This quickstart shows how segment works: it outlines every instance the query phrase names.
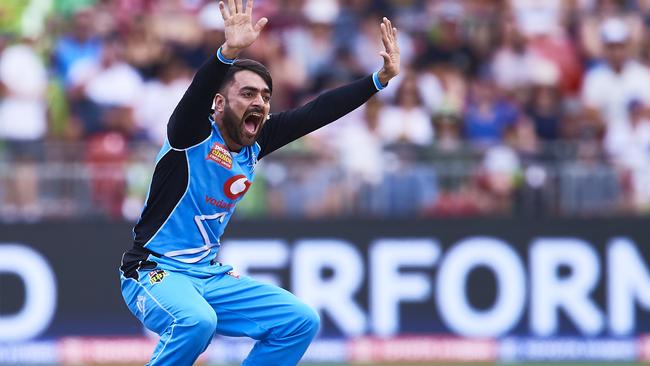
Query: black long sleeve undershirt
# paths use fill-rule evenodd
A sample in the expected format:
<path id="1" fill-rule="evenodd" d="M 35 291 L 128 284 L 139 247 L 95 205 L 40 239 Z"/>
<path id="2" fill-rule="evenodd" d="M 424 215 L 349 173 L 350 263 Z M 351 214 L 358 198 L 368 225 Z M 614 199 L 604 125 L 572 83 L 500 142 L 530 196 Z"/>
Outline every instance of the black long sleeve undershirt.
<path id="1" fill-rule="evenodd" d="M 184 95 L 176 107 L 169 120 L 167 127 L 167 134 L 170 145 L 174 148 L 185 149 L 197 144 L 209 136 L 211 132 L 211 125 L 209 118 L 212 112 L 212 103 L 223 82 L 225 76 L 231 65 L 220 62 L 216 55 L 207 59 L 198 70 Z"/>
<path id="2" fill-rule="evenodd" d="M 295 140 L 332 122 L 349 113 L 363 104 L 377 92 L 371 75 L 323 93 L 312 101 L 303 106 L 271 115 L 262 128 L 257 140 L 261 148 L 258 159 Z M 171 116 L 168 125 L 168 137 L 171 146 L 178 149 L 188 148 L 202 141 L 210 135 L 211 126 L 209 120 L 213 99 L 220 88 L 224 78 L 230 66 L 221 62 L 215 55 L 207 60 L 197 72 L 191 84 Z"/>
<path id="3" fill-rule="evenodd" d="M 312 101 L 300 107 L 271 115 L 263 127 L 257 140 L 261 148 L 259 159 L 283 146 L 328 124 L 335 121 L 359 107 L 377 92 L 371 75 L 328 91 L 322 94 Z"/>

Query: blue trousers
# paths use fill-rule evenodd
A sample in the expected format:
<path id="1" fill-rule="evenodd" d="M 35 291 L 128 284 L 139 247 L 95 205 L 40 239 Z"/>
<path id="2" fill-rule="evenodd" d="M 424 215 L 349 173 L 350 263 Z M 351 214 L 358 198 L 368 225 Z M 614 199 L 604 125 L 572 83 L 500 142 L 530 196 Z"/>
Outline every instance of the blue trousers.
<path id="1" fill-rule="evenodd" d="M 182 270 L 159 262 L 157 268 L 150 270 L 138 270 L 137 278 L 127 278 L 121 273 L 121 286 L 124 299 L 131 312 L 149 329 L 159 335 L 160 339 L 148 365 L 192 365 L 207 347 L 215 334 L 230 336 L 246 336 L 258 340 L 242 365 L 297 365 L 319 328 L 320 320 L 316 312 L 285 290 L 275 286 L 258 282 L 246 276 L 236 277 L 230 274 L 232 267 L 218 264 Z"/>

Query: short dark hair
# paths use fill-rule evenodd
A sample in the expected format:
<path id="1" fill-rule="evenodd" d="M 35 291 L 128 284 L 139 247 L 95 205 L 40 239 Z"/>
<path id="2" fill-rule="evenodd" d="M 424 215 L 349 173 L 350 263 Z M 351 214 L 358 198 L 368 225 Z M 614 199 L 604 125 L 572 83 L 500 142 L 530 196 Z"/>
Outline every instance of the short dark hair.
<path id="1" fill-rule="evenodd" d="M 248 59 L 237 59 L 234 64 L 230 67 L 223 80 L 222 88 L 227 86 L 234 78 L 234 75 L 238 72 L 246 70 L 253 72 L 258 75 L 264 80 L 268 87 L 272 93 L 273 87 L 272 79 L 271 75 L 265 66 L 261 63 L 254 60 Z"/>

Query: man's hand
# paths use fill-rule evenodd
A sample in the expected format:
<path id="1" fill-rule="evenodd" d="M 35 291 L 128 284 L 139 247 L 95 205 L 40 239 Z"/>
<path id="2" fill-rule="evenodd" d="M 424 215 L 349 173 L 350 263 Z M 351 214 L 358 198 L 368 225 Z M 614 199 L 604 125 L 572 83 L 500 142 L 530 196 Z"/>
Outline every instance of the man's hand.
<path id="1" fill-rule="evenodd" d="M 226 41 L 221 50 L 222 54 L 227 58 L 232 59 L 236 58 L 240 51 L 251 45 L 258 37 L 261 31 L 269 20 L 263 16 L 254 26 L 252 23 L 252 18 L 253 0 L 248 0 L 245 9 L 243 5 L 243 0 L 228 0 L 228 5 L 226 6 L 223 1 L 219 1 L 219 8 L 224 20 Z"/>
<path id="2" fill-rule="evenodd" d="M 382 38 L 382 42 L 385 50 L 380 52 L 380 56 L 383 58 L 384 62 L 382 69 L 378 73 L 378 78 L 382 85 L 386 85 L 388 81 L 397 75 L 400 70 L 400 51 L 397 42 L 397 30 L 392 24 L 388 18 L 384 17 L 381 24 L 380 23 Z"/>

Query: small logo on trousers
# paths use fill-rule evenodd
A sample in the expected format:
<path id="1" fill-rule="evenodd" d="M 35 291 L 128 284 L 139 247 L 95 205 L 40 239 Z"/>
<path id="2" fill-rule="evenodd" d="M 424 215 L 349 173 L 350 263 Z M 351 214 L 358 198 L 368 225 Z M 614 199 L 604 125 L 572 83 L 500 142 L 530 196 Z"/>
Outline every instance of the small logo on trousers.
<path id="1" fill-rule="evenodd" d="M 168 273 L 166 271 L 157 269 L 149 272 L 149 274 L 148 274 L 150 278 L 149 282 L 153 285 L 153 284 L 160 283 Z"/>

